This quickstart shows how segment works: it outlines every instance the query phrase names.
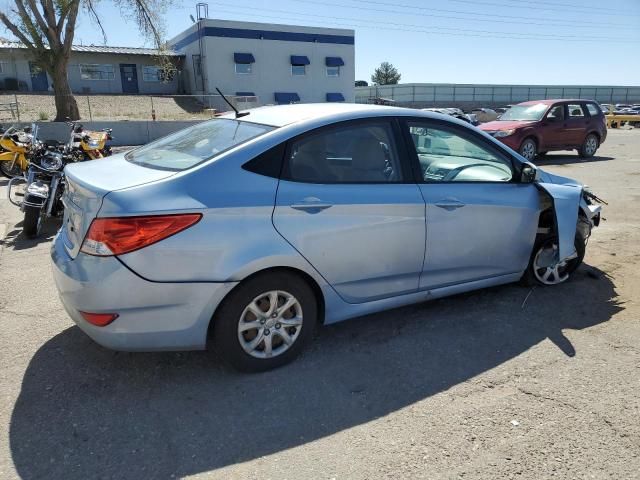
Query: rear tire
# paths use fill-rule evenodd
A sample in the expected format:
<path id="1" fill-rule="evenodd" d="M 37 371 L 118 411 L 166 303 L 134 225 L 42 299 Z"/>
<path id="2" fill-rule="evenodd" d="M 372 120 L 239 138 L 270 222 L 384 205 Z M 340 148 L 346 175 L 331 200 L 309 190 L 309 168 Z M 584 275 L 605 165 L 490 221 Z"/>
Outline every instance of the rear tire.
<path id="1" fill-rule="evenodd" d="M 0 171 L 2 175 L 8 178 L 13 178 L 20 175 L 22 172 L 20 166 L 17 162 L 5 161 L 0 161 Z M 13 164 L 13 167 L 10 166 Z"/>
<path id="2" fill-rule="evenodd" d="M 317 322 L 318 315 L 317 300 L 313 291 L 303 278 L 287 272 L 273 272 L 258 275 L 243 282 L 230 293 L 214 316 L 210 335 L 214 350 L 220 354 L 223 360 L 237 370 L 245 372 L 259 372 L 273 369 L 287 364 L 298 356 L 307 342 L 312 338 Z M 288 302 L 291 306 L 286 308 Z"/>
<path id="3" fill-rule="evenodd" d="M 524 140 L 519 148 L 519 152 L 526 160 L 531 161 L 535 159 L 537 152 L 537 144 L 533 138 L 529 137 Z"/>
<path id="4" fill-rule="evenodd" d="M 593 157 L 597 150 L 599 146 L 599 142 L 598 137 L 594 134 L 589 134 L 585 139 L 580 149 L 579 148 L 579 153 L 580 157 L 584 158 L 588 158 Z"/>
<path id="5" fill-rule="evenodd" d="M 37 237 L 40 233 L 42 226 L 43 214 L 42 216 L 41 208 L 35 207 L 25 207 L 23 226 L 23 234 L 28 238 L 32 238 Z"/>

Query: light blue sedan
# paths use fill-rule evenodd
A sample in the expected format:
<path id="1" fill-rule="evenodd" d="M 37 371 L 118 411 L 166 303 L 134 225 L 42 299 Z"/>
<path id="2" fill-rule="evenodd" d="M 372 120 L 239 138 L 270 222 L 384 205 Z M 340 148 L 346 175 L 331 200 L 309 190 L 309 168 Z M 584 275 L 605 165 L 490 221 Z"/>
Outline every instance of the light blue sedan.
<path id="1" fill-rule="evenodd" d="M 297 356 L 317 326 L 404 305 L 520 280 L 550 285 L 564 282 L 583 260 L 587 238 L 601 217 L 597 198 L 576 181 L 545 173 L 493 138 L 451 117 L 409 109 L 363 105 L 316 104 L 262 107 L 238 118 L 231 114 L 186 129 L 125 154 L 98 161 L 68 165 L 64 223 L 51 249 L 55 281 L 66 310 L 79 327 L 100 344 L 113 349 L 135 351 L 215 348 L 232 366 L 248 372 L 278 367 Z"/>

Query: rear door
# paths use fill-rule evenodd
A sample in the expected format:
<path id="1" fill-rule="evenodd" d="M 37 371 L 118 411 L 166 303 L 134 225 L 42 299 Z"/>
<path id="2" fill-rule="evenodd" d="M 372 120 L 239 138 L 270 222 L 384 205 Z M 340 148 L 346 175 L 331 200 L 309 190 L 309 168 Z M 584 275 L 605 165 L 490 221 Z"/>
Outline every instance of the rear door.
<path id="1" fill-rule="evenodd" d="M 420 191 L 408 170 L 403 142 L 399 141 L 399 128 L 396 120 L 385 118 L 344 122 L 312 131 L 289 142 L 282 177 L 279 184 L 273 218 L 275 228 L 327 281 L 346 302 L 359 303 L 417 291 L 423 262 L 425 245 L 425 205 Z"/>
<path id="2" fill-rule="evenodd" d="M 522 272 L 526 269 L 536 236 L 539 211 L 538 191 L 532 183 L 524 184 L 516 181 L 518 173 L 508 155 L 483 137 L 468 129 L 431 120 L 416 119 L 406 121 L 405 130 L 415 149 L 413 156 L 421 181 L 419 185 L 426 203 L 427 236 L 424 269 L 420 281 L 420 289 L 429 289 Z"/>
<path id="3" fill-rule="evenodd" d="M 120 68 L 122 88 L 122 93 L 131 93 L 136 94 L 139 92 L 138 83 L 137 72 L 137 68 L 136 64 L 120 64 Z"/>
<path id="4" fill-rule="evenodd" d="M 567 103 L 567 126 L 566 131 L 567 145 L 575 147 L 581 146 L 584 141 L 589 126 L 590 118 L 583 103 L 574 102 L 574 103 Z"/>

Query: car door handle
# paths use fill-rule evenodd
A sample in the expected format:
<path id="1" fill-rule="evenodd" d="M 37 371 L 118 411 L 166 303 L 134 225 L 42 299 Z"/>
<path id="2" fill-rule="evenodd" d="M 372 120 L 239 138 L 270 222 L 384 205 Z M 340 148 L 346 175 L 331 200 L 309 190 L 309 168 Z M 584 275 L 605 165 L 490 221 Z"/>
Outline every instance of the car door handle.
<path id="1" fill-rule="evenodd" d="M 333 204 L 323 202 L 319 199 L 315 197 L 307 197 L 301 201 L 292 204 L 291 208 L 298 210 L 307 211 L 319 211 L 324 210 L 331 207 Z"/>
<path id="2" fill-rule="evenodd" d="M 447 199 L 443 199 L 436 202 L 434 206 L 448 210 L 454 210 L 465 206 L 465 204 L 460 201 L 456 199 L 452 199 L 448 198 Z"/>

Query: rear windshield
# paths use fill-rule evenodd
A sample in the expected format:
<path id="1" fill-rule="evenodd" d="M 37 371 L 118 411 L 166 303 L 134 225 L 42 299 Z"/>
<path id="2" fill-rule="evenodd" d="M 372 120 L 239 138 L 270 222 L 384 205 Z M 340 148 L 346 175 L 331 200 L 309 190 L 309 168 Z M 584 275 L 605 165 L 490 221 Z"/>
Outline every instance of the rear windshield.
<path id="1" fill-rule="evenodd" d="M 230 119 L 214 119 L 185 129 L 150 143 L 127 154 L 125 158 L 132 163 L 147 167 L 175 171 L 185 170 L 214 157 L 227 150 L 251 139 L 257 137 L 275 129 L 275 127 Z"/>
<path id="2" fill-rule="evenodd" d="M 514 120 L 523 120 L 536 121 L 541 119 L 548 108 L 548 104 L 538 103 L 540 104 L 528 105 L 515 105 L 510 108 L 500 117 L 499 121 Z"/>

